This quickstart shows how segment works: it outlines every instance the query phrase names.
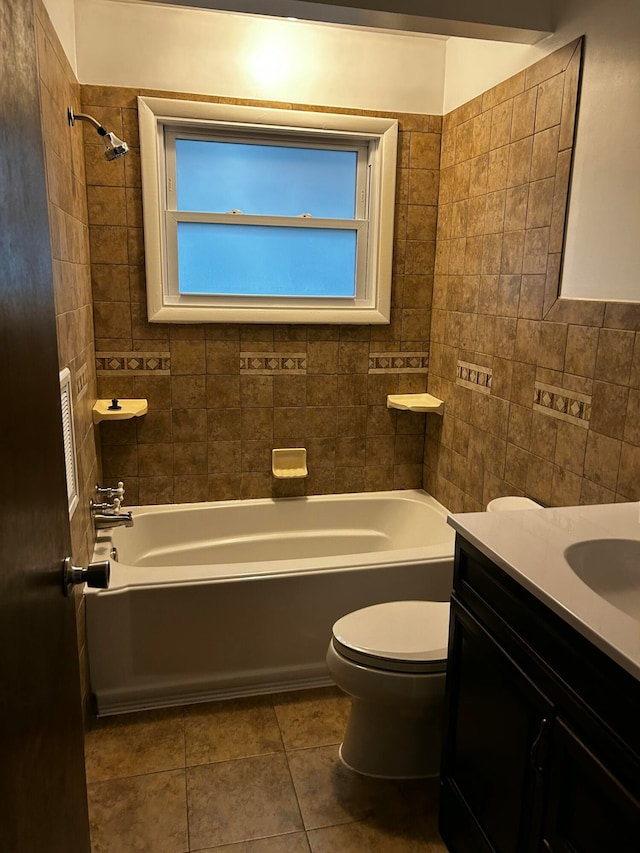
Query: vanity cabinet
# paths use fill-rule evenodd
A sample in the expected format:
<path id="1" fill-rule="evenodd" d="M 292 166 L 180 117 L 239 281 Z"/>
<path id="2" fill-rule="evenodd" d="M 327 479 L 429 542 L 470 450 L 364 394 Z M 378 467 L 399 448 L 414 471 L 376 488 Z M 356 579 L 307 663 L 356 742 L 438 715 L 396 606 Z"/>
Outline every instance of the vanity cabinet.
<path id="1" fill-rule="evenodd" d="M 441 779 L 440 831 L 451 853 L 532 853 L 539 850 L 557 853 L 636 853 L 640 848 L 640 683 L 472 546 L 457 535 L 446 694 L 446 722 Z"/>

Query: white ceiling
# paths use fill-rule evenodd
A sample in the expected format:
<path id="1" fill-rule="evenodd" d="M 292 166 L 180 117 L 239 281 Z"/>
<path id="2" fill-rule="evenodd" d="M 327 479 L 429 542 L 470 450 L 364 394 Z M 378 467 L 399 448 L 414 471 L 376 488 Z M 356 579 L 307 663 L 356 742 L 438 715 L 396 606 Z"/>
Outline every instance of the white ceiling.
<path id="1" fill-rule="evenodd" d="M 320 3 L 309 0 L 217 0 L 125 0 L 125 2 L 178 6 L 283 18 L 296 18 L 313 22 L 355 27 L 444 37 L 455 36 L 532 44 L 549 35 L 551 28 L 550 0 L 512 0 L 508 3 L 498 0 L 483 0 L 482 4 L 474 0 L 326 0 Z"/>

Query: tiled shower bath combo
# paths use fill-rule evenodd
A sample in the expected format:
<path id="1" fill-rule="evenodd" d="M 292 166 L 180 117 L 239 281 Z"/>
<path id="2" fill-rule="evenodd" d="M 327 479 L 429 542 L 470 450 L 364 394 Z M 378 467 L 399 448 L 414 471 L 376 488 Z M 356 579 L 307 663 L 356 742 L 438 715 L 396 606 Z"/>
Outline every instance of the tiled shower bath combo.
<path id="1" fill-rule="evenodd" d="M 450 510 L 481 510 L 494 496 L 524 494 L 551 505 L 640 499 L 640 312 L 637 306 L 558 299 L 582 45 L 576 41 L 445 116 L 398 114 L 399 135 L 391 324 L 387 326 L 255 325 L 161 325 L 147 322 L 136 96 L 141 94 L 224 102 L 224 98 L 101 86 L 79 86 L 41 7 L 37 33 L 61 365 L 73 372 L 83 508 L 96 481 L 127 480 L 127 503 L 153 504 L 424 488 Z M 93 722 L 86 741 L 93 849 L 121 853 L 133 845 L 159 853 L 200 850 L 294 853 L 301 851 L 445 851 L 436 829 L 436 786 L 430 782 L 373 782 L 347 772 L 336 756 L 346 720 L 346 699 L 330 689 L 173 708 Z M 69 104 L 95 115 L 132 146 L 126 158 L 108 164 L 92 128 L 75 129 L 70 145 L 63 112 Z M 150 412 L 143 418 L 93 427 L 90 409 L 95 397 L 148 398 Z M 307 447 L 310 476 L 304 480 L 278 481 L 271 475 L 271 449 L 278 446 Z M 387 409 L 386 395 L 427 391 L 446 401 L 443 418 Z M 85 509 L 71 524 L 75 562 L 87 563 L 94 535 Z M 328 107 L 254 101 L 249 104 L 318 112 L 338 111 Z M 78 643 L 86 671 L 84 606 L 78 606 Z"/>

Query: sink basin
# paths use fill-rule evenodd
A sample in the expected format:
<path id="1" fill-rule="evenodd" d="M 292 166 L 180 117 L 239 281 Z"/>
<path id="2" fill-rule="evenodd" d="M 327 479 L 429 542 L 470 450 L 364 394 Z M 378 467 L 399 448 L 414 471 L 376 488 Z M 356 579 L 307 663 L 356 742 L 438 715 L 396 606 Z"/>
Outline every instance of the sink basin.
<path id="1" fill-rule="evenodd" d="M 640 621 L 640 541 L 627 539 L 600 539 L 578 542 L 568 547 L 564 552 L 564 556 L 574 573 L 595 592 L 620 610 Z"/>

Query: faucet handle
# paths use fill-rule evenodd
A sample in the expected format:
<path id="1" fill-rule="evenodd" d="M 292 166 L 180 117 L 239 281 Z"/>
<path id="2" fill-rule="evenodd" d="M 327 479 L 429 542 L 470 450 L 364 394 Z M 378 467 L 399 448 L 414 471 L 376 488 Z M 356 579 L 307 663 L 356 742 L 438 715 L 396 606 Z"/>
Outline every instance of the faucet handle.
<path id="1" fill-rule="evenodd" d="M 114 512 L 119 512 L 122 502 L 121 498 L 117 497 L 115 499 L 114 497 L 112 504 Z"/>
<path id="2" fill-rule="evenodd" d="M 93 516 L 97 513 L 108 512 L 112 512 L 114 508 L 112 503 L 107 501 L 97 503 L 90 499 L 90 512 Z"/>
<path id="3" fill-rule="evenodd" d="M 116 488 L 110 487 L 102 487 L 98 485 L 95 486 L 96 494 L 100 497 L 109 500 L 118 499 L 122 502 L 125 493 L 124 482 L 119 481 Z"/>

